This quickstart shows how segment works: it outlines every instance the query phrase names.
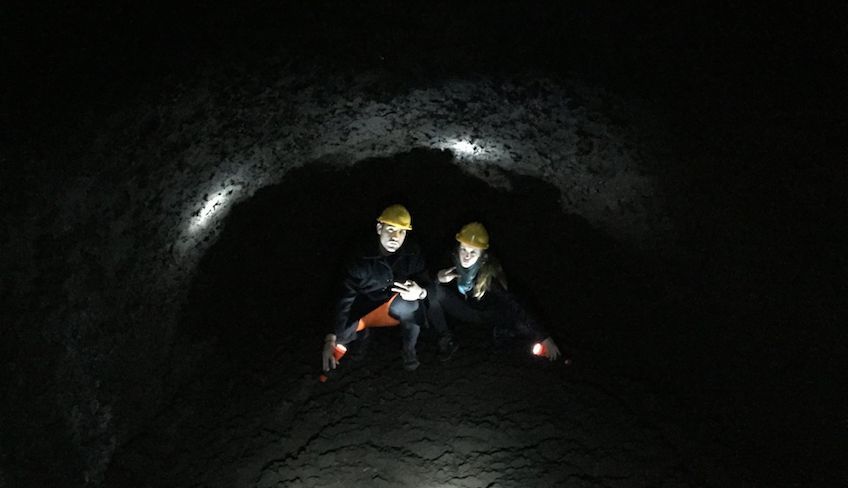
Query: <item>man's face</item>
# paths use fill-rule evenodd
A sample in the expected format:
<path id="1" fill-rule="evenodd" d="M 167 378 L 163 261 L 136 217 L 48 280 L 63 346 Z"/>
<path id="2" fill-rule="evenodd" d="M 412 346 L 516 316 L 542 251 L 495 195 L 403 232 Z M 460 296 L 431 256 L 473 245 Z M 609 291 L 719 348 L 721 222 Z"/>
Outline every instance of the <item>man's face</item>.
<path id="1" fill-rule="evenodd" d="M 390 224 L 377 223 L 377 232 L 381 246 L 390 253 L 396 252 L 403 245 L 407 232 L 407 230 L 399 228 Z"/>
<path id="2" fill-rule="evenodd" d="M 464 244 L 460 244 L 458 252 L 460 264 L 463 268 L 470 268 L 478 261 L 482 254 L 483 250 L 480 248 L 475 247 Z"/>

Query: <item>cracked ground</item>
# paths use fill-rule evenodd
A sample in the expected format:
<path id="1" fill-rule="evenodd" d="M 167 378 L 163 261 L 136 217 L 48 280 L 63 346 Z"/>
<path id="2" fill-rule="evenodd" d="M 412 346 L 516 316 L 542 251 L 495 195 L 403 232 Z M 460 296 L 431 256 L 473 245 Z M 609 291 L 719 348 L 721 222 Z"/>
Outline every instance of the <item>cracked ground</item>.
<path id="1" fill-rule="evenodd" d="M 346 361 L 327 383 L 319 383 L 306 365 L 284 359 L 266 365 L 270 376 L 239 378 L 218 398 L 183 398 L 148 438 L 139 440 L 115 463 L 126 468 L 129 462 L 140 471 L 123 475 L 121 482 L 144 482 L 148 486 L 269 487 L 292 486 L 445 486 L 468 487 L 495 486 L 700 486 L 684 454 L 669 442 L 658 428 L 647 424 L 594 376 L 598 373 L 533 359 L 519 351 L 492 353 L 483 337 L 462 348 L 455 359 L 443 365 L 434 358 L 432 347 L 421 352 L 423 364 L 415 373 L 401 370 L 396 337 L 388 331 L 372 345 L 370 354 L 356 365 Z M 470 334 L 460 334 L 468 342 Z"/>

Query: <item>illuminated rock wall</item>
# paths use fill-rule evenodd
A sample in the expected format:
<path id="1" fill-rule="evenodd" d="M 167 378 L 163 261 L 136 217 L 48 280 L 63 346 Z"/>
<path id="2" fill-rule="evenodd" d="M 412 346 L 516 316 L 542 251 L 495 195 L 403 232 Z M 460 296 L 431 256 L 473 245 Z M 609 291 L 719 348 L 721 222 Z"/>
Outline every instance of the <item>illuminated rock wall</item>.
<path id="1" fill-rule="evenodd" d="M 91 481 L 99 479 L 115 447 L 129 437 L 174 390 L 203 351 L 173 351 L 174 326 L 195 266 L 218 233 L 229 209 L 261 188 L 283 179 L 289 169 L 306 164 L 350 165 L 363 158 L 388 155 L 421 147 L 451 150 L 463 168 L 496 186 L 509 185 L 504 172 L 535 176 L 560 188 L 562 211 L 578 214 L 609 235 L 641 247 L 652 247 L 669 234 L 649 168 L 657 166 L 633 150 L 644 138 L 635 125 L 611 124 L 604 109 L 615 105 L 618 119 L 643 116 L 604 93 L 576 83 L 513 79 L 452 80 L 413 89 L 372 74 L 346 78 L 281 72 L 260 84 L 226 80 L 222 73 L 207 73 L 201 82 L 176 88 L 166 99 L 154 104 L 142 99 L 111 111 L 96 140 L 81 142 L 83 164 L 70 178 L 41 180 L 30 212 L 14 222 L 16 230 L 4 259 L 16 285 L 11 294 L 31 310 L 13 321 L 16 332 L 31 339 L 48 360 L 28 365 L 20 350 L 12 354 L 13 375 L 19 383 L 39 377 L 45 387 L 26 390 L 9 403 L 13 408 L 36 403 L 49 415 L 32 414 L 16 429 L 16 443 L 44 428 L 43 418 L 50 418 L 55 434 L 65 442 L 58 462 L 81 469 Z M 39 445 L 24 448 L 16 459 L 27 470 L 26 457 L 39 455 Z M 34 323 L 40 334 L 30 334 Z"/>
<path id="2" fill-rule="evenodd" d="M 846 369 L 835 360 L 845 356 L 841 315 L 833 311 L 843 301 L 844 239 L 838 232 L 844 222 L 843 120 L 836 74 L 845 64 L 843 46 L 835 41 L 844 26 L 827 6 L 807 16 L 771 9 L 765 17 L 757 8 L 666 8 L 654 2 L 628 8 L 603 2 L 555 2 L 547 8 L 493 5 L 488 9 L 427 1 L 421 8 L 387 1 L 348 10 L 331 1 L 306 10 L 299 1 L 269 15 L 263 2 L 209 11 L 170 4 L 88 9 L 80 4 L 55 10 L 41 6 L 10 14 L 25 32 L 3 31 L 16 61 L 8 72 L 27 71 L 2 99 L 20 110 L 0 132 L 0 248 L 2 430 L 0 487 L 25 478 L 34 486 L 98 482 L 117 447 L 129 440 L 190 375 L 205 348 L 177 349 L 175 325 L 198 261 L 216 240 L 229 210 L 303 164 L 349 165 L 364 157 L 388 155 L 420 147 L 452 150 L 462 168 L 496 186 L 508 186 L 505 171 L 544 179 L 559 188 L 562 207 L 618 241 L 645 250 L 682 246 L 695 257 L 681 279 L 693 282 L 691 293 L 669 286 L 669 296 L 686 304 L 687 313 L 673 319 L 686 334 L 699 312 L 705 334 L 689 339 L 703 348 L 711 373 L 715 351 L 725 354 L 729 379 L 744 373 L 757 392 L 818 405 L 816 390 L 835 398 L 827 381 Z M 663 119 L 653 105 L 605 93 L 603 82 L 651 96 L 676 116 Z M 780 383 L 791 372 L 798 388 L 761 388 L 760 377 Z M 817 415 L 823 430 L 838 431 L 842 417 Z M 804 424 L 775 421 L 781 431 Z M 478 73 L 525 73 L 511 78 Z"/>

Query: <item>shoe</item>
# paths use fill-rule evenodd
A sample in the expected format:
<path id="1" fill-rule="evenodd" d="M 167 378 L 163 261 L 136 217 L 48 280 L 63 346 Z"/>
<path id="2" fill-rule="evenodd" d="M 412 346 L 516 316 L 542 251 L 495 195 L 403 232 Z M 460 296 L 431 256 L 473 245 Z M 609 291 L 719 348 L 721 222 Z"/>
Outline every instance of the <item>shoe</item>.
<path id="1" fill-rule="evenodd" d="M 439 341 L 439 351 L 437 355 L 438 360 L 442 362 L 446 362 L 450 360 L 459 347 L 457 343 L 450 337 L 442 337 Z"/>
<path id="2" fill-rule="evenodd" d="M 417 358 L 417 354 L 414 348 L 412 349 L 404 349 L 402 352 L 403 368 L 408 371 L 413 371 L 417 369 L 420 364 Z"/>

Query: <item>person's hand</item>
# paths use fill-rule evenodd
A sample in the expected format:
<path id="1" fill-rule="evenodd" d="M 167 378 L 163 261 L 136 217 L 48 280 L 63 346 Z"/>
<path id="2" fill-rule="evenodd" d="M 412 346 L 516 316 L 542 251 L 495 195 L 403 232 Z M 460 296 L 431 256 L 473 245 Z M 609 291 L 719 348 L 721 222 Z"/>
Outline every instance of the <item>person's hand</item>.
<path id="1" fill-rule="evenodd" d="M 557 359 L 561 354 L 561 353 L 558 347 L 550 336 L 542 341 L 543 350 L 546 351 L 546 356 L 549 361 L 553 361 Z"/>
<path id="2" fill-rule="evenodd" d="M 437 280 L 441 283 L 447 283 L 458 277 L 460 275 L 456 271 L 456 266 L 440 270 L 437 274 Z"/>
<path id="3" fill-rule="evenodd" d="M 334 356 L 334 352 L 336 345 L 336 336 L 332 334 L 327 334 L 322 352 L 322 365 L 323 371 L 327 371 L 334 369 L 338 366 L 338 362 Z"/>
<path id="4" fill-rule="evenodd" d="M 392 291 L 399 293 L 404 300 L 413 301 L 422 299 L 426 297 L 426 291 L 416 283 L 409 280 L 403 283 L 399 282 L 395 282 Z"/>

